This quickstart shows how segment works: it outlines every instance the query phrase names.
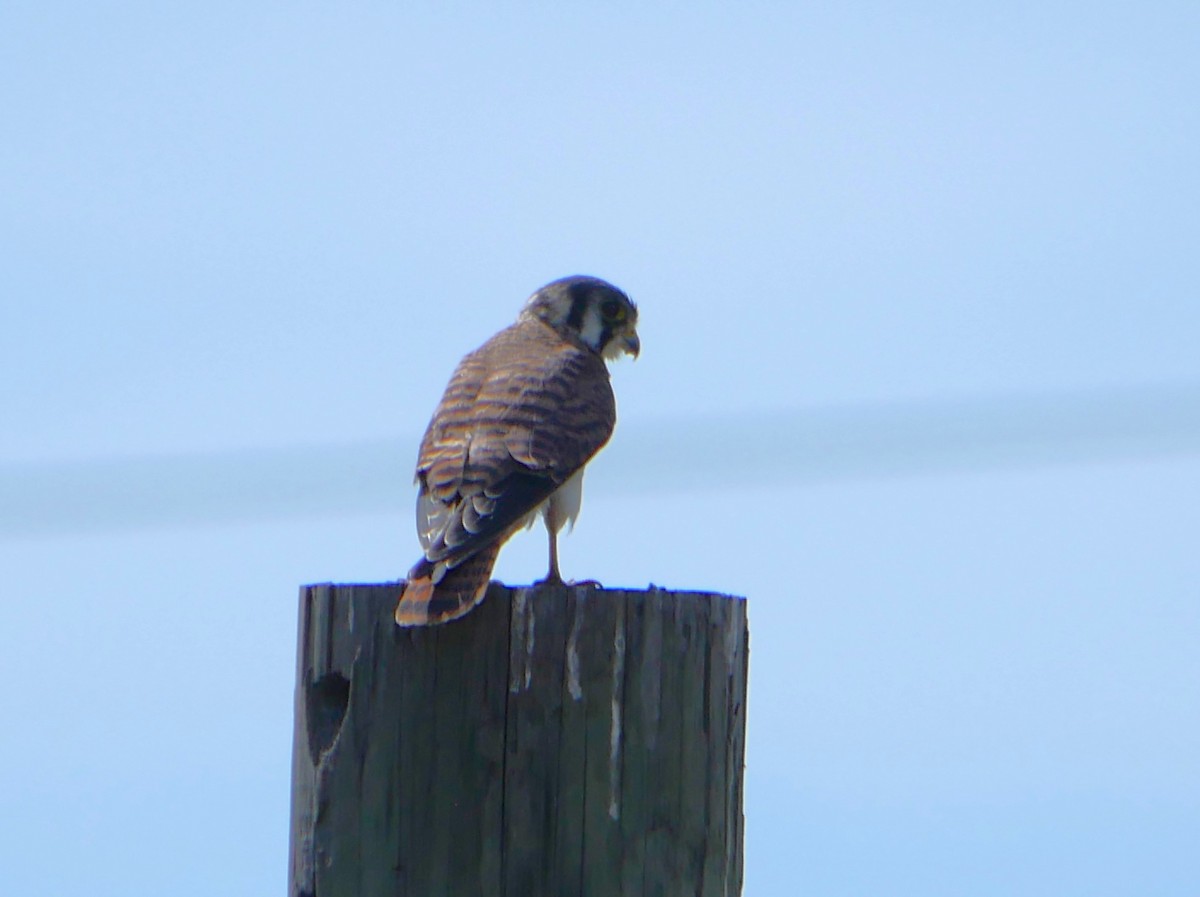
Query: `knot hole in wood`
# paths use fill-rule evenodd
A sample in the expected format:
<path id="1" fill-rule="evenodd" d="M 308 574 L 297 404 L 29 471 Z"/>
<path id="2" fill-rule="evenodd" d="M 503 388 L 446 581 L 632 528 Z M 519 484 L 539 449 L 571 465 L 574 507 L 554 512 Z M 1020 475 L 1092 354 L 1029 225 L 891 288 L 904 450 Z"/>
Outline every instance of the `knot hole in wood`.
<path id="1" fill-rule="evenodd" d="M 306 698 L 308 747 L 312 763 L 317 764 L 336 739 L 345 716 L 349 701 L 350 681 L 339 672 L 330 672 L 316 679 L 306 688 Z"/>

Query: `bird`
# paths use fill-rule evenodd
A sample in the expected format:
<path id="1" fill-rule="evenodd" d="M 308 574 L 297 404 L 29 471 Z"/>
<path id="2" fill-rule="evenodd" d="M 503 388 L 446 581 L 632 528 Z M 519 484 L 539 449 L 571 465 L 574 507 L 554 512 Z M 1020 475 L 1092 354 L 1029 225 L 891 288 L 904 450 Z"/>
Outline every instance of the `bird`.
<path id="1" fill-rule="evenodd" d="M 581 508 L 583 467 L 608 441 L 615 426 L 616 406 L 607 364 L 626 353 L 636 359 L 640 353 L 636 306 L 626 293 L 602 279 L 576 274 L 550 282 L 529 296 L 516 321 L 460 360 L 421 440 L 415 477 L 417 487 L 416 528 L 423 553 L 408 575 L 395 611 L 395 622 L 402 627 L 431 626 L 461 618 L 484 599 L 500 546 L 520 528 L 533 525 L 540 513 L 549 535 L 549 568 L 545 583 L 561 583 L 556 537 L 565 525 L 573 526 Z"/>

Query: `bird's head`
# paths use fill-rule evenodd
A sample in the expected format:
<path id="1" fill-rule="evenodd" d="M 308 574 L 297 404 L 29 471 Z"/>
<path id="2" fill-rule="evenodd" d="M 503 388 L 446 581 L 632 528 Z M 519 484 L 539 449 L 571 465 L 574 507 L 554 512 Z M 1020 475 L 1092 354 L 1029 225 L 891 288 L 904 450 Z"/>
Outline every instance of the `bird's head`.
<path id="1" fill-rule="evenodd" d="M 607 360 L 613 360 L 623 352 L 636 358 L 640 351 L 640 342 L 636 328 L 638 314 L 636 305 L 624 292 L 607 282 L 595 277 L 576 275 L 553 281 L 535 292 L 528 300 L 521 314 L 522 319 L 535 318 L 576 340 L 580 341 Z"/>

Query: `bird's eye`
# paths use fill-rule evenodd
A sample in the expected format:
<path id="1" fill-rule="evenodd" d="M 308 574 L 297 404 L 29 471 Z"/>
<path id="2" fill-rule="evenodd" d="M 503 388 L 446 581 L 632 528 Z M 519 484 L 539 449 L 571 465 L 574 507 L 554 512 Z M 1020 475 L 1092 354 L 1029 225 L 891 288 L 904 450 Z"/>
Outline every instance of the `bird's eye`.
<path id="1" fill-rule="evenodd" d="M 600 308 L 602 316 L 606 321 L 613 322 L 618 322 L 624 319 L 626 313 L 622 304 L 615 299 L 609 299 L 602 303 Z"/>

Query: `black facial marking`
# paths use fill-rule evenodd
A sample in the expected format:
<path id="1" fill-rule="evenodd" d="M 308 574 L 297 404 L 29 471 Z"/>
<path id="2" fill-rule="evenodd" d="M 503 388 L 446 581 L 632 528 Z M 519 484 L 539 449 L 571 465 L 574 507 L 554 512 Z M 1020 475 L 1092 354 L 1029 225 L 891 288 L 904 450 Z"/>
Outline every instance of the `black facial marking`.
<path id="1" fill-rule="evenodd" d="M 602 328 L 599 345 L 599 349 L 602 350 L 608 346 L 613 335 L 613 329 L 611 325 L 607 323 L 605 323 Z"/>
<path id="2" fill-rule="evenodd" d="M 589 286 L 582 283 L 574 283 L 569 288 L 569 293 L 572 301 L 567 323 L 570 328 L 577 330 L 581 328 L 590 291 Z"/>

